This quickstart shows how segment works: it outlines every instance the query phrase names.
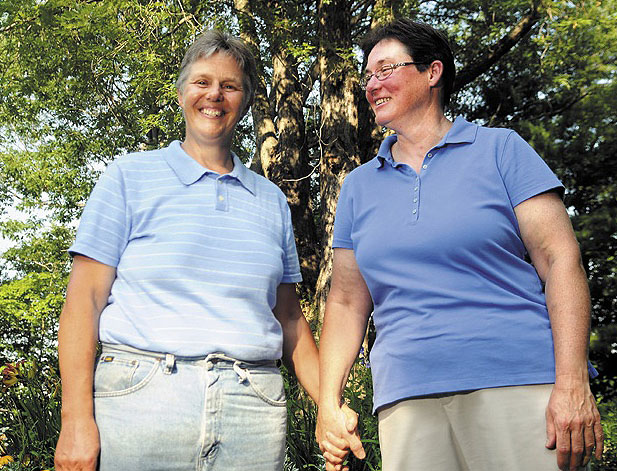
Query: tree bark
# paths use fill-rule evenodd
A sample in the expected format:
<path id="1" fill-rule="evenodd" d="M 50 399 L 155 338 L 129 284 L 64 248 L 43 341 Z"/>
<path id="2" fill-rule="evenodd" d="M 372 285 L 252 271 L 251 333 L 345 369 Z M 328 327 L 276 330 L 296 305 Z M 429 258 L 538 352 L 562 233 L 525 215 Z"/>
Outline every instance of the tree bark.
<path id="1" fill-rule="evenodd" d="M 305 133 L 305 123 L 303 111 L 303 96 L 294 57 L 283 48 L 273 51 L 273 85 L 277 107 L 277 121 L 278 143 L 275 154 L 265 169 L 268 177 L 285 192 L 290 207 L 303 278 L 301 292 L 303 296 L 314 295 L 319 269 L 317 253 L 319 241 L 310 198 L 311 171 Z"/>
<path id="2" fill-rule="evenodd" d="M 304 98 L 294 57 L 286 51 L 282 41 L 276 37 L 276 27 L 272 25 L 273 34 L 270 40 L 273 73 L 272 78 L 273 101 L 268 95 L 264 77 L 265 66 L 259 52 L 259 47 L 253 12 L 254 5 L 247 0 L 234 0 L 242 29 L 241 38 L 252 46 L 258 62 L 259 81 L 252 110 L 257 149 L 252 169 L 262 174 L 279 186 L 286 195 L 290 208 L 303 279 L 300 291 L 303 297 L 313 296 L 317 280 L 319 265 L 317 254 L 319 240 L 311 206 L 309 154 L 306 143 L 303 109 Z M 275 5 L 274 11 L 278 11 L 280 5 Z M 272 117 L 277 116 L 276 124 Z"/>
<path id="3" fill-rule="evenodd" d="M 360 164 L 358 149 L 358 131 L 357 96 L 355 92 L 358 86 L 351 36 L 351 2 L 346 0 L 319 0 L 318 10 L 320 83 L 321 91 L 320 179 L 322 243 L 322 253 L 320 271 L 316 293 L 316 298 L 321 318 L 325 305 L 325 300 L 329 289 L 332 266 L 332 232 L 336 205 L 342 181 L 351 170 Z"/>
<path id="4" fill-rule="evenodd" d="M 236 10 L 241 28 L 240 36 L 252 49 L 257 63 L 258 77 L 254 101 L 251 110 L 255 132 L 256 151 L 250 169 L 268 177 L 267 169 L 271 167 L 271 160 L 278 142 L 273 118 L 275 114 L 269 99 L 266 85 L 263 60 L 261 57 L 253 12 L 249 0 L 234 0 L 234 6 Z"/>

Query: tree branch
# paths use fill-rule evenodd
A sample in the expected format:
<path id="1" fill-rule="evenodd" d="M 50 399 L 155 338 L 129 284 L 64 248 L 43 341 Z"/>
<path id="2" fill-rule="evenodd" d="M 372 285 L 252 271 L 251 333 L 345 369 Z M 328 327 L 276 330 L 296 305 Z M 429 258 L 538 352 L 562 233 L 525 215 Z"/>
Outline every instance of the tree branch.
<path id="1" fill-rule="evenodd" d="M 486 55 L 476 62 L 463 67 L 457 75 L 454 86 L 453 92 L 458 91 L 484 73 L 512 49 L 520 40 L 524 38 L 538 21 L 540 17 L 538 10 L 538 3 L 534 1 L 531 11 L 526 15 L 513 27 L 511 31 L 499 40 L 491 50 Z"/>
<path id="2" fill-rule="evenodd" d="M 311 64 L 306 74 L 301 81 L 301 85 L 303 92 L 302 99 L 305 104 L 312 89 L 314 84 L 319 78 L 319 74 L 320 72 L 318 59 L 315 59 Z"/>
<path id="3" fill-rule="evenodd" d="M 551 117 L 559 115 L 568 110 L 588 96 L 591 95 L 591 91 L 587 91 L 567 101 L 556 108 L 551 107 L 548 110 L 541 112 L 534 116 L 527 118 L 532 121 L 538 120 L 544 118 Z"/>

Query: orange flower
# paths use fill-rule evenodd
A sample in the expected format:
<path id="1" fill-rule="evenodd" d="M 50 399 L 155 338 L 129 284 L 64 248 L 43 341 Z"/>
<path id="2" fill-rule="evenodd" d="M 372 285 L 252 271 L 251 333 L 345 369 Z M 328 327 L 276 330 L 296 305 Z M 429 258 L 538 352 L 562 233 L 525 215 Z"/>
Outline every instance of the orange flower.
<path id="1" fill-rule="evenodd" d="M 0 368 L 0 376 L 2 376 L 2 382 L 5 386 L 4 390 L 5 389 L 12 386 L 17 383 L 20 373 L 19 368 L 19 364 L 15 365 L 8 363 Z"/>
<path id="2" fill-rule="evenodd" d="M 7 455 L 5 456 L 0 457 L 0 468 L 9 463 L 14 462 L 13 456 Z"/>

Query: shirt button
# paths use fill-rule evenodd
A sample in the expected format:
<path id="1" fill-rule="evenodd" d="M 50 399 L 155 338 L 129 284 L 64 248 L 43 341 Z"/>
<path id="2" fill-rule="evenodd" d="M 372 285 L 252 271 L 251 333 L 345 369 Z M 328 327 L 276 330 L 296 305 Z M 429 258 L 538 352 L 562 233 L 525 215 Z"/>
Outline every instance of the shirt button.
<path id="1" fill-rule="evenodd" d="M 415 203 L 419 200 L 416 198 L 414 198 L 413 201 Z"/>
<path id="2" fill-rule="evenodd" d="M 427 169 L 427 165 L 425 163 L 422 167 L 423 169 Z"/>
<path id="3" fill-rule="evenodd" d="M 414 214 L 418 213 L 416 212 L 418 211 L 414 209 L 412 212 Z"/>
<path id="4" fill-rule="evenodd" d="M 417 187 L 415 187 L 414 190 L 415 191 L 417 192 L 419 188 Z"/>
<path id="5" fill-rule="evenodd" d="M 223 196 L 219 196 L 218 198 L 221 202 L 222 200 L 223 202 L 224 198 Z"/>
<path id="6" fill-rule="evenodd" d="M 220 180 L 217 180 L 220 185 L 221 183 L 222 185 L 223 181 L 219 179 Z"/>
<path id="7" fill-rule="evenodd" d="M 427 157 L 431 158 L 429 157 L 432 157 L 433 154 L 432 153 L 428 153 L 427 156 Z"/>

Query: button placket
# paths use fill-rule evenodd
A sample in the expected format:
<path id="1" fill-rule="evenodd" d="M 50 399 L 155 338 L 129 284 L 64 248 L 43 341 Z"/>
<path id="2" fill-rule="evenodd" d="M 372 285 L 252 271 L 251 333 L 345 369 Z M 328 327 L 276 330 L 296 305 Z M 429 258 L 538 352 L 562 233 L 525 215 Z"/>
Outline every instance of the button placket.
<path id="1" fill-rule="evenodd" d="M 413 186 L 412 207 L 411 214 L 412 212 L 412 219 L 415 223 L 418 219 L 419 212 L 420 192 L 420 182 L 421 184 L 419 173 L 415 178 Z M 427 153 L 421 168 L 420 172 L 424 173 L 423 171 L 427 170 L 431 162 L 431 159 L 436 155 L 434 150 Z"/>
<path id="2" fill-rule="evenodd" d="M 419 208 L 420 183 L 420 178 L 416 174 L 413 184 L 413 195 L 411 212 L 412 216 L 412 220 L 415 222 L 418 218 Z"/>
<path id="3" fill-rule="evenodd" d="M 223 211 L 228 211 L 228 186 L 224 180 L 220 177 L 216 179 L 215 206 L 216 210 Z"/>

